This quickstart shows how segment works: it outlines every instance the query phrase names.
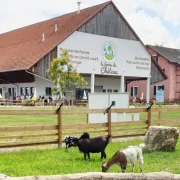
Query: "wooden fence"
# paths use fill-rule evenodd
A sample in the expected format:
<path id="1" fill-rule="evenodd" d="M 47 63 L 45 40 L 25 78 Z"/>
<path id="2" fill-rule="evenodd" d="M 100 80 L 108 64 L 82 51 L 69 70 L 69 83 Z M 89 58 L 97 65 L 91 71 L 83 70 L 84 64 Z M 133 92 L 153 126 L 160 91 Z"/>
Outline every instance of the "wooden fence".
<path id="1" fill-rule="evenodd" d="M 165 120 L 161 118 L 163 112 L 180 112 L 180 108 L 128 108 L 126 109 L 111 109 L 105 110 L 101 109 L 79 110 L 63 110 L 61 109 L 57 112 L 50 110 L 0 110 L 0 116 L 5 115 L 11 116 L 12 115 L 29 115 L 38 115 L 36 116 L 45 115 L 52 115 L 57 116 L 57 124 L 51 125 L 42 125 L 24 126 L 0 127 L 0 148 L 18 147 L 23 146 L 28 146 L 48 144 L 56 144 L 60 147 L 62 147 L 63 137 L 66 135 L 81 135 L 85 131 L 89 132 L 91 137 L 99 135 L 105 135 L 109 134 L 112 135 L 112 138 L 124 137 L 137 136 L 145 135 L 149 126 L 154 125 L 162 125 L 175 126 L 180 127 L 180 119 L 171 119 Z M 63 117 L 67 115 L 71 115 L 76 114 L 80 115 L 83 114 L 89 114 L 92 113 L 106 113 L 107 119 L 107 123 L 96 123 L 90 124 L 86 123 L 76 124 L 63 124 Z M 132 113 L 132 117 L 134 113 L 145 113 L 145 120 L 134 121 L 114 122 L 111 121 L 111 113 Z M 153 112 L 158 112 L 158 118 L 153 121 L 151 116 Z M 14 142 L 14 138 L 16 141 Z M 13 135 L 10 134 L 13 133 Z"/>

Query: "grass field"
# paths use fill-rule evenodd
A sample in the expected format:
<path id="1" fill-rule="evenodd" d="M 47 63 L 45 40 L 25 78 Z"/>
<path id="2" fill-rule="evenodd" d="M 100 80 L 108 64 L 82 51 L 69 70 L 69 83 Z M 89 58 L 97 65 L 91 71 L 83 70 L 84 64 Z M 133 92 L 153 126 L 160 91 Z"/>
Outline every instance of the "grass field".
<path id="1" fill-rule="evenodd" d="M 34 125 L 47 124 L 57 124 L 57 116 L 55 115 L 49 116 L 51 115 L 41 116 L 32 116 L 22 115 L 20 116 L 10 115 L 6 114 L 8 115 L 0 116 L 0 126 L 7 126 L 26 125 L 31 125 L 36 124 Z M 67 124 L 86 123 L 87 121 L 87 116 L 86 114 L 82 114 L 78 115 L 77 114 L 73 115 L 64 115 L 62 121 L 63 119 L 63 124 Z M 48 106 L 42 107 L 2 107 L 4 106 L 0 107 L 0 110 L 5 110 L 9 109 L 14 110 L 55 110 L 58 108 L 56 107 L 46 107 Z M 161 118 L 164 119 L 180 119 L 180 112 L 163 112 Z M 62 109 L 70 110 L 73 109 L 87 109 L 87 107 L 77 107 L 73 106 L 73 107 L 64 106 Z M 147 120 L 147 113 L 140 113 L 140 120 Z M 158 112 L 154 112 L 151 114 L 152 120 L 157 120 L 158 116 Z M 166 107 L 173 108 L 173 106 L 162 106 L 162 108 Z M 158 106 L 154 107 L 152 108 L 157 108 Z"/>
<path id="2" fill-rule="evenodd" d="M 100 154 L 91 154 L 91 160 L 84 161 L 83 154 L 79 152 L 77 148 L 71 148 L 68 153 L 64 151 L 64 147 L 63 149 L 33 150 L 22 150 L 18 152 L 1 152 L 0 165 L 0 173 L 5 174 L 9 176 L 20 176 L 43 175 L 47 175 L 64 174 L 86 172 L 97 172 L 101 171 L 101 165 Z M 144 172 L 152 172 L 167 171 L 173 173 L 180 174 L 179 161 L 180 163 L 180 142 L 179 140 L 175 152 L 160 152 L 154 153 L 144 154 Z M 0 117 L 0 127 L 5 126 L 37 125 L 57 124 L 57 115 L 49 116 L 23 116 L 5 115 Z M 107 159 L 109 159 L 117 150 L 125 147 L 129 145 L 135 145 L 139 144 L 143 140 L 137 139 L 136 140 L 110 143 L 106 149 Z M 87 123 L 87 115 L 68 115 L 63 117 L 63 124 L 72 124 Z M 180 119 L 180 112 L 162 112 L 162 119 Z M 14 108 L 0 107 L 0 110 L 7 109 L 24 109 L 22 110 L 41 109 L 45 110 L 50 109 L 56 110 L 56 107 L 38 107 L 33 108 L 27 107 Z M 110 172 L 120 172 L 120 167 L 115 166 L 110 169 Z M 140 113 L 140 120 L 147 120 L 147 113 Z M 156 120 L 159 114 L 155 112 L 156 113 L 152 113 L 152 120 Z M 139 172 L 138 166 L 136 166 L 135 172 Z M 63 109 L 68 109 L 67 107 L 63 107 Z M 77 110 L 77 107 L 72 108 Z M 128 168 L 128 172 L 131 170 Z"/>
<path id="3" fill-rule="evenodd" d="M 86 161 L 84 159 L 82 153 L 79 153 L 78 148 L 74 147 L 69 149 L 69 152 L 65 152 L 64 148 L 59 149 L 39 150 L 22 150 L 18 152 L 1 153 L 0 164 L 0 172 L 9 176 L 25 176 L 46 175 L 69 174 L 75 173 L 90 172 L 101 172 L 101 166 L 102 162 L 110 158 L 116 151 L 129 145 L 138 145 L 142 140 L 135 139 L 130 141 L 114 142 L 109 144 L 106 149 L 107 159 L 105 160 L 100 160 L 100 154 L 91 154 L 91 159 Z M 175 152 L 162 152 L 150 153 L 144 154 L 144 172 L 156 172 L 165 171 L 170 172 L 176 174 L 180 173 L 179 163 L 180 161 L 180 142 L 178 142 Z M 121 172 L 119 166 L 114 166 L 108 170 L 110 172 Z M 140 172 L 136 162 L 135 168 L 135 172 Z M 126 172 L 130 172 L 131 168 L 129 165 Z"/>

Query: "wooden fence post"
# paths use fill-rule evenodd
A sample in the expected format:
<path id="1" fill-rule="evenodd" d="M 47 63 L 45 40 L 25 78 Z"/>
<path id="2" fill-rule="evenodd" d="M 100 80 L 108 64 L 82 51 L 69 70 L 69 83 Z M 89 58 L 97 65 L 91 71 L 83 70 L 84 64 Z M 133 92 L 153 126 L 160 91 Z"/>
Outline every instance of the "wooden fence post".
<path id="1" fill-rule="evenodd" d="M 147 128 L 148 130 L 151 125 L 151 108 L 153 104 L 151 104 L 147 109 L 148 116 L 147 119 Z"/>
<path id="2" fill-rule="evenodd" d="M 111 109 L 112 108 L 108 109 L 108 135 L 111 135 Z"/>
<path id="3" fill-rule="evenodd" d="M 110 135 L 112 135 L 111 132 L 112 134 L 111 129 L 111 107 L 115 105 L 115 101 L 112 101 L 111 105 L 105 110 L 104 114 L 107 113 L 108 114 L 107 119 L 108 117 L 108 124 L 107 122 L 108 130 L 108 135 L 112 136 Z"/>
<path id="4" fill-rule="evenodd" d="M 161 120 L 162 116 L 162 113 L 160 109 L 158 112 L 158 120 Z M 160 126 L 160 123 L 158 123 L 158 126 Z"/>
<path id="5" fill-rule="evenodd" d="M 61 108 L 63 104 L 63 102 L 57 110 L 58 118 L 58 146 L 59 148 L 62 147 L 62 115 Z"/>

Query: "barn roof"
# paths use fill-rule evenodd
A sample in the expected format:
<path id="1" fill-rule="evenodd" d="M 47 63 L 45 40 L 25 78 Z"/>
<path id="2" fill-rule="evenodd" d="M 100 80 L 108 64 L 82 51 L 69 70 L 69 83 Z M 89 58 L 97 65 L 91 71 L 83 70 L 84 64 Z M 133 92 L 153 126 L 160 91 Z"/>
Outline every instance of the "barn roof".
<path id="1" fill-rule="evenodd" d="M 21 28 L 2 34 L 0 34 L 0 72 L 4 72 L 11 71 L 28 69 L 36 63 L 45 55 L 57 45 L 65 39 L 85 23 L 95 16 L 98 12 L 105 8 L 109 4 L 113 2 L 109 1 L 102 4 L 81 10 L 81 13 L 74 12 L 64 15 L 48 20 L 34 24 Z M 45 39 L 46 40 L 42 41 L 42 33 L 46 34 L 45 35 Z M 58 27 L 58 29 L 55 33 L 55 23 Z"/>
<path id="2" fill-rule="evenodd" d="M 162 56 L 166 58 L 167 60 L 171 62 L 180 64 L 180 49 L 166 48 L 168 47 L 157 46 L 147 45 L 147 47 L 152 49 Z"/>
<path id="3" fill-rule="evenodd" d="M 91 7 L 81 10 L 79 14 L 77 11 L 67 14 L 51 19 L 41 22 L 24 27 L 11 31 L 6 33 L 0 34 L 0 72 L 6 72 L 23 70 L 27 70 L 34 66 L 40 59 L 53 49 L 70 35 L 81 27 L 88 22 L 101 11 L 110 4 L 111 4 L 115 7 L 119 14 L 125 22 L 129 27 L 137 39 L 144 45 L 138 36 L 117 8 L 112 1 L 110 1 Z M 164 73 L 155 61 L 156 66 L 163 75 L 165 77 Z M 46 40 L 42 41 L 42 36 L 43 32 L 45 35 L 45 39 Z M 57 24 L 58 29 L 55 33 L 55 24 Z"/>

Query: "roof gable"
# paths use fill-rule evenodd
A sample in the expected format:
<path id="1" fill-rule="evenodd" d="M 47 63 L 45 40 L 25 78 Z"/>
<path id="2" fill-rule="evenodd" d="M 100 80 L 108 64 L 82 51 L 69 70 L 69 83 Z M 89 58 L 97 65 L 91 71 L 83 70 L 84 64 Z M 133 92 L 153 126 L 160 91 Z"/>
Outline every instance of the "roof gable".
<path id="1" fill-rule="evenodd" d="M 174 49 L 165 47 L 157 46 L 147 45 L 147 48 L 150 48 L 155 51 L 159 54 L 165 58 L 169 61 L 175 63 L 180 63 L 180 49 Z"/>
<path id="2" fill-rule="evenodd" d="M 92 34 L 103 36 L 113 37 L 121 39 L 134 40 L 139 41 L 139 39 L 131 27 L 127 22 L 119 11 L 113 3 L 109 3 L 104 9 L 99 12 L 90 20 L 81 26 L 78 30 L 78 31 Z"/>

